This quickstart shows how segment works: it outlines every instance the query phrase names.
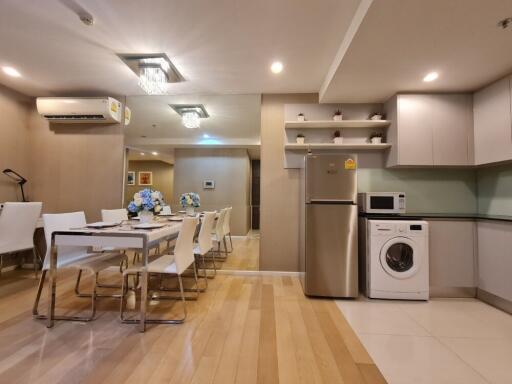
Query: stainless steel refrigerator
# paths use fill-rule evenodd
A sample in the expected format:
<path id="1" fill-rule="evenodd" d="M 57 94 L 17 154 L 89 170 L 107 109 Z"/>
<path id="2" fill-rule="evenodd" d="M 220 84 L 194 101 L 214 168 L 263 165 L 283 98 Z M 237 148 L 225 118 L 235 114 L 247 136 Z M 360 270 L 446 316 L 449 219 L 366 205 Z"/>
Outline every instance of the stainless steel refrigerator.
<path id="1" fill-rule="evenodd" d="M 305 165 L 301 172 L 301 200 L 300 273 L 302 286 L 305 294 L 311 296 L 338 297 L 358 297 L 358 244 L 357 173 L 357 159 L 355 155 L 308 154 L 305 158 Z"/>

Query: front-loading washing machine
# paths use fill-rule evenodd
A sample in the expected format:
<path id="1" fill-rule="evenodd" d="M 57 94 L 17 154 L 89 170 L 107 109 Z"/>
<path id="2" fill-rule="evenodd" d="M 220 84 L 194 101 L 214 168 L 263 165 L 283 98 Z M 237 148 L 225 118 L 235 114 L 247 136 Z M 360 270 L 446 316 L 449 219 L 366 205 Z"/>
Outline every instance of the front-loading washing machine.
<path id="1" fill-rule="evenodd" d="M 366 293 L 369 298 L 415 300 L 429 300 L 429 262 L 428 239 L 428 223 L 424 221 L 394 220 L 376 220 L 368 219 L 367 223 L 366 282 Z"/>

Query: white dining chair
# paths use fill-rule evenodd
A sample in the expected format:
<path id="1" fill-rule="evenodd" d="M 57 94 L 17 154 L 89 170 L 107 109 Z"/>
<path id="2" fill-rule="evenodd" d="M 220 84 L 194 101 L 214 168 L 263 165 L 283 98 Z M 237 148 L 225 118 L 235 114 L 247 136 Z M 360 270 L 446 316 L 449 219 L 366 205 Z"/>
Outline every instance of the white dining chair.
<path id="1" fill-rule="evenodd" d="M 182 277 L 183 273 L 192 265 L 194 270 L 196 290 L 196 299 L 199 294 L 199 288 L 197 278 L 197 271 L 195 263 L 193 248 L 193 239 L 198 223 L 198 218 L 194 217 L 188 217 L 183 219 L 182 225 L 177 238 L 173 254 L 164 255 L 146 265 L 148 274 L 155 274 L 169 276 L 177 276 L 179 284 L 180 297 L 168 296 L 158 296 L 158 300 L 163 299 L 181 299 L 183 306 L 183 317 L 176 319 L 146 319 L 146 322 L 151 323 L 176 324 L 184 322 L 187 316 L 185 292 Z M 120 311 L 120 317 L 121 321 L 131 323 L 139 321 L 124 319 L 125 298 L 128 290 L 128 277 L 131 275 L 139 276 L 143 270 L 143 264 L 126 269 L 123 273 L 123 284 Z M 157 291 L 173 291 L 170 289 L 166 289 L 161 286 L 154 289 Z M 148 293 L 147 298 L 152 297 Z M 146 303 L 142 303 L 139 305 L 146 305 Z"/>
<path id="2" fill-rule="evenodd" d="M 208 278 L 205 257 L 213 248 L 213 243 L 211 235 L 214 225 L 216 216 L 216 212 L 205 212 L 202 221 L 200 230 L 197 239 L 197 243 L 194 244 L 194 254 L 196 258 L 201 258 L 203 269 L 203 276 L 205 280 L 205 288 L 201 289 L 202 292 L 207 288 L 208 284 L 207 280 Z M 214 274 L 216 274 L 216 270 L 215 257 L 213 253 L 213 258 L 212 260 L 213 264 Z"/>
<path id="3" fill-rule="evenodd" d="M 228 210 L 229 209 L 225 208 L 220 211 L 213 233 L 212 239 L 217 249 L 217 256 L 218 260 L 223 261 L 226 259 L 227 255 L 226 247 L 225 230 L 224 223 Z M 222 244 L 224 244 L 225 251 L 222 251 Z M 223 252 L 226 255 L 222 255 Z"/>
<path id="4" fill-rule="evenodd" d="M 226 242 L 224 242 L 226 252 L 231 253 L 233 250 L 233 245 L 231 235 L 230 223 L 231 221 L 232 207 L 228 207 L 227 210 L 225 218 L 223 224 L 223 230 L 225 238 L 229 237 L 229 239 L 231 250 L 228 250 L 227 245 L 226 247 Z"/>
<path id="5" fill-rule="evenodd" d="M 122 208 L 120 209 L 102 209 L 101 211 L 102 221 L 107 222 L 121 223 L 122 222 L 128 220 L 128 213 L 126 209 Z"/>
<path id="6" fill-rule="evenodd" d="M 42 206 L 42 202 L 6 202 L 3 207 L 0 217 L 0 274 L 3 267 L 3 256 L 7 254 L 11 254 L 29 250 L 32 250 L 35 276 L 37 277 L 38 260 L 40 261 L 33 240 L 37 221 L 41 213 Z"/>
<path id="7" fill-rule="evenodd" d="M 100 295 L 97 293 L 98 281 L 98 276 L 100 272 L 112 267 L 119 268 L 125 261 L 126 255 L 119 253 L 89 252 L 88 247 L 82 246 L 57 246 L 57 260 L 56 269 L 58 270 L 66 268 L 78 270 L 78 274 L 75 286 L 75 292 L 79 297 L 91 297 L 91 312 L 90 316 L 84 317 L 72 316 L 74 317 L 57 317 L 62 320 L 89 321 L 94 319 L 96 311 L 96 299 L 100 297 L 120 297 L 120 295 Z M 38 314 L 38 306 L 46 275 L 50 267 L 50 260 L 52 249 L 52 233 L 60 231 L 66 231 L 73 228 L 80 228 L 86 226 L 85 212 L 77 212 L 57 214 L 43 214 L 44 229 L 47 249 L 43 264 L 43 268 L 33 309 L 33 314 L 38 318 L 47 318 Z M 91 273 L 93 278 L 93 288 L 91 294 L 84 294 L 80 293 L 79 288 L 81 276 L 83 271 Z"/>

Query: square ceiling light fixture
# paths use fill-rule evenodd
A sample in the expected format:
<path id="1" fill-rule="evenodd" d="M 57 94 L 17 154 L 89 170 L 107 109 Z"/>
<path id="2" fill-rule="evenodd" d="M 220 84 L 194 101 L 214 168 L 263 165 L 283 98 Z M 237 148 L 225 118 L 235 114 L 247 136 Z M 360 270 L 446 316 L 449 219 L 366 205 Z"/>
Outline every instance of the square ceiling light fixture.
<path id="1" fill-rule="evenodd" d="M 184 79 L 169 59 L 166 54 L 161 53 L 159 54 L 120 54 L 118 55 L 123 61 L 139 78 L 139 85 L 147 94 L 154 95 L 159 95 L 168 93 L 166 87 L 168 83 L 182 82 Z"/>
<path id="2" fill-rule="evenodd" d="M 200 127 L 200 118 L 208 118 L 209 116 L 203 104 L 168 104 L 172 109 L 182 117 L 182 122 L 185 127 L 191 129 Z"/>

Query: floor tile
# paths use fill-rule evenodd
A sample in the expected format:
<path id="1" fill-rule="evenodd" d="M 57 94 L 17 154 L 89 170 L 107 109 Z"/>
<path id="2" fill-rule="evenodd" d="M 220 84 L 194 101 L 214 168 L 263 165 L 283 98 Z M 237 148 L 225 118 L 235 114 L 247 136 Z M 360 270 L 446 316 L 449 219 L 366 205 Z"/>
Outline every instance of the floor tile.
<path id="1" fill-rule="evenodd" d="M 429 335 L 424 328 L 419 325 L 398 306 L 395 302 L 383 301 L 369 301 L 360 300 L 356 301 L 337 301 L 338 306 L 354 330 L 359 334 L 376 334 L 399 335 L 406 335 L 427 336 Z"/>
<path id="2" fill-rule="evenodd" d="M 512 383 L 512 340 L 508 339 L 485 339 L 463 338 L 440 338 L 440 341 L 447 346 L 466 362 L 476 370 L 490 382 L 497 384 L 508 384 Z"/>
<path id="3" fill-rule="evenodd" d="M 400 308 L 403 310 L 431 334 L 438 337 L 463 337 L 486 338 L 501 338 L 509 336 L 511 331 L 504 318 L 501 323 L 495 326 L 489 327 L 489 323 L 492 317 L 501 318 L 499 314 L 484 314 L 485 311 L 492 312 L 497 310 L 491 307 L 483 308 L 477 300 L 443 299 L 434 299 L 426 303 L 422 304 L 406 302 L 399 304 Z"/>
<path id="4" fill-rule="evenodd" d="M 432 337 L 385 335 L 367 335 L 360 335 L 361 340 L 388 382 L 390 384 L 465 384 L 488 383 L 485 379 L 447 347 Z"/>

